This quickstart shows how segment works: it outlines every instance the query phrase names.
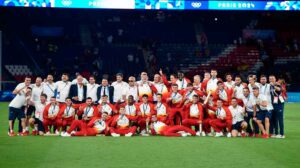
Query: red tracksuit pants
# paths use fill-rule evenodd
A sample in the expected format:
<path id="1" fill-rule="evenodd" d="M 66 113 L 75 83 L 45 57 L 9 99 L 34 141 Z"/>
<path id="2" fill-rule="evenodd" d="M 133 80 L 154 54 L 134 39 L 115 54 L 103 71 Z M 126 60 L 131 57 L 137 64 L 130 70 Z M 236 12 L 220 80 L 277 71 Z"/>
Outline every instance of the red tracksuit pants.
<path id="1" fill-rule="evenodd" d="M 161 135 L 166 136 L 174 136 L 178 137 L 182 135 L 181 134 L 176 132 L 183 131 L 189 133 L 194 136 L 195 136 L 196 132 L 189 128 L 184 126 L 176 125 L 174 126 L 166 126 L 162 132 Z"/>
<path id="2" fill-rule="evenodd" d="M 146 128 L 146 121 L 147 117 L 139 117 L 138 120 L 138 125 L 140 129 L 140 131 L 147 129 Z"/>
<path id="3" fill-rule="evenodd" d="M 87 127 L 87 126 L 86 122 L 79 120 L 74 120 L 71 125 L 67 132 L 70 134 L 73 131 L 77 128 L 79 128 L 80 131 L 78 131 L 73 135 L 78 136 L 96 136 L 98 132 L 97 131 L 96 129 Z"/>
<path id="4" fill-rule="evenodd" d="M 59 130 L 61 126 L 63 130 L 66 130 L 67 125 L 68 126 L 72 126 L 71 125 L 74 120 L 73 118 L 68 118 L 64 119 L 61 119 L 57 121 L 57 129 Z"/>
<path id="5" fill-rule="evenodd" d="M 45 119 L 43 120 L 43 124 L 45 131 L 45 132 L 49 132 L 49 126 L 53 126 L 57 128 L 57 130 L 60 126 L 59 125 L 59 121 L 56 119 Z"/>
<path id="6" fill-rule="evenodd" d="M 169 123 L 169 120 L 167 116 L 157 116 L 157 120 L 162 122 L 168 125 L 169 125 L 170 121 Z"/>
<path id="7" fill-rule="evenodd" d="M 169 113 L 169 117 L 168 115 L 169 119 L 170 125 L 180 125 L 180 124 L 184 118 L 185 114 L 184 116 L 184 110 L 181 109 L 183 108 L 178 108 L 172 107 L 171 109 L 170 107 Z M 175 118 L 175 122 L 174 124 L 174 120 Z"/>
<path id="8" fill-rule="evenodd" d="M 204 132 L 209 133 L 211 132 L 211 128 L 210 121 L 214 120 L 214 118 L 208 118 L 204 119 L 202 123 Z"/>
<path id="9" fill-rule="evenodd" d="M 199 122 L 198 124 L 199 120 L 200 119 L 194 118 L 187 118 L 182 121 L 182 125 L 187 126 L 185 127 L 191 128 L 191 126 L 199 126 Z"/>
<path id="10" fill-rule="evenodd" d="M 136 126 L 131 126 L 133 127 L 125 128 L 118 128 L 110 127 L 110 133 L 114 133 L 118 134 L 123 135 L 130 133 L 134 134 L 136 131 Z"/>
<path id="11" fill-rule="evenodd" d="M 209 124 L 213 127 L 216 132 L 220 132 L 225 128 L 227 128 L 229 132 L 230 130 L 231 132 L 232 126 L 232 120 L 225 120 L 217 119 L 213 119 L 209 121 Z"/>

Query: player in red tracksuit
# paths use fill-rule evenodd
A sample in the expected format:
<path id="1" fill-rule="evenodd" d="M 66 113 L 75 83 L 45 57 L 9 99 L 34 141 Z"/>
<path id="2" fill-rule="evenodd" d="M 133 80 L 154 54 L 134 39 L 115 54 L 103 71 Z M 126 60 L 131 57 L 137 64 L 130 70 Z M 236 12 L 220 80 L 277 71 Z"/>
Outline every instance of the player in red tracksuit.
<path id="1" fill-rule="evenodd" d="M 122 105 L 122 107 L 120 107 L 119 114 L 115 116 L 113 120 L 110 128 L 110 132 L 113 137 L 119 137 L 121 135 L 125 135 L 127 137 L 131 137 L 136 131 L 136 126 L 134 126 L 130 127 L 130 123 L 128 118 L 126 117 L 125 113 L 125 109 Z"/>
<path id="2" fill-rule="evenodd" d="M 151 119 L 152 121 L 150 128 L 151 128 L 151 134 L 154 135 L 159 134 L 157 135 L 168 136 L 175 136 L 177 137 L 182 136 L 184 137 L 190 135 L 195 136 L 196 134 L 196 132 L 189 128 L 184 126 L 177 125 L 173 126 L 169 126 L 162 122 L 157 120 L 157 118 L 154 114 Z"/>
<path id="3" fill-rule="evenodd" d="M 195 95 L 199 95 L 197 96 L 203 97 L 204 95 L 202 92 L 194 88 L 192 83 L 188 83 L 186 89 L 184 89 L 182 93 L 183 93 L 183 96 L 185 101 L 188 100 L 190 102 L 194 101 L 193 100 L 193 96 Z"/>
<path id="4" fill-rule="evenodd" d="M 119 110 L 122 105 L 125 109 L 125 113 L 126 117 L 130 120 L 131 123 L 136 124 L 138 121 L 138 115 L 137 115 L 139 111 L 139 106 L 138 104 L 134 102 L 134 97 L 131 95 L 129 95 L 127 101 L 128 99 L 127 103 L 117 104 L 116 105 L 116 110 Z"/>
<path id="5" fill-rule="evenodd" d="M 169 109 L 169 117 L 170 125 L 175 125 L 174 122 L 175 117 L 176 119 L 176 125 L 179 125 L 181 121 L 180 118 L 183 119 L 185 115 L 183 110 L 182 109 L 183 101 L 183 97 L 182 92 L 184 91 L 178 91 L 178 85 L 176 84 L 172 84 L 172 88 L 167 97 L 166 101 L 168 105 Z"/>
<path id="6" fill-rule="evenodd" d="M 223 102 L 223 106 L 224 106 L 228 107 L 231 103 L 231 98 L 233 97 L 233 93 L 234 93 L 232 88 L 227 88 L 229 87 L 224 86 L 224 83 L 220 81 L 218 81 L 217 84 L 216 94 L 214 94 L 214 99 L 215 101 L 219 99 L 221 99 Z"/>
<path id="7" fill-rule="evenodd" d="M 94 117 L 97 117 L 98 115 L 98 110 L 94 105 L 93 107 L 93 103 L 92 98 L 88 97 L 86 100 L 86 103 L 82 104 L 79 108 L 79 110 L 77 114 L 79 118 L 83 120 L 87 123 Z"/>
<path id="8" fill-rule="evenodd" d="M 148 95 L 143 95 L 142 100 L 142 101 L 139 105 L 138 119 L 138 123 L 140 130 L 141 135 L 145 135 L 148 134 L 149 130 L 147 129 L 150 123 L 146 121 L 148 120 L 146 119 L 150 119 L 152 115 L 156 114 L 155 113 L 154 109 L 154 105 L 150 103 L 149 103 L 148 99 Z"/>
<path id="9" fill-rule="evenodd" d="M 152 102 L 153 100 L 153 94 L 156 94 L 157 93 L 157 89 L 156 88 L 152 83 L 153 82 L 148 81 L 148 76 L 146 72 L 142 72 L 141 75 L 141 80 L 137 82 L 138 91 L 139 101 L 142 101 L 143 95 L 148 95 L 149 102 Z"/>
<path id="10" fill-rule="evenodd" d="M 184 104 L 191 103 L 193 102 L 193 96 L 196 95 L 200 97 L 202 97 L 205 95 L 200 91 L 198 91 L 198 90 L 194 88 L 192 83 L 188 83 L 186 89 L 185 89 L 182 91 L 183 95 L 183 100 Z M 189 109 L 184 108 L 182 109 L 184 113 L 185 114 L 189 113 Z M 186 115 L 183 117 L 183 121 L 185 119 Z"/>
<path id="11" fill-rule="evenodd" d="M 187 78 L 184 77 L 184 73 L 180 71 L 177 73 L 178 80 L 177 78 L 176 84 L 178 85 L 178 90 L 184 90 L 187 86 L 188 83 L 191 83 L 191 81 Z"/>
<path id="12" fill-rule="evenodd" d="M 108 102 L 108 97 L 107 95 L 103 95 L 101 99 L 101 103 L 97 106 L 97 113 L 95 117 L 99 118 L 101 117 L 103 112 L 107 112 L 108 113 L 108 117 L 107 120 L 111 121 L 113 117 L 113 115 L 117 114 L 117 111 L 114 105 Z"/>
<path id="13" fill-rule="evenodd" d="M 208 107 L 208 106 L 212 107 L 215 106 L 213 99 L 213 97 L 211 94 L 206 104 L 204 104 L 204 109 L 205 115 L 204 119 L 202 123 L 203 127 L 203 131 L 210 136 L 212 136 L 211 131 L 211 125 L 209 124 L 211 120 L 215 119 L 216 117 L 215 112 L 212 110 L 206 107 Z"/>
<path id="14" fill-rule="evenodd" d="M 49 126 L 59 127 L 57 120 L 58 120 L 58 114 L 60 110 L 59 105 L 56 101 L 56 99 L 55 97 L 51 97 L 50 102 L 50 104 L 46 105 L 43 114 L 43 125 L 47 136 L 48 135 L 50 134 L 49 130 Z M 59 130 L 57 129 L 56 128 L 55 134 L 59 135 Z"/>
<path id="15" fill-rule="evenodd" d="M 87 124 L 85 121 L 81 120 L 74 120 L 66 133 L 62 134 L 63 137 L 78 136 L 95 136 L 98 134 L 110 135 L 109 134 L 109 121 L 107 120 L 108 116 L 108 114 L 107 112 L 103 112 L 101 118 L 94 118 Z M 78 129 L 81 131 L 76 131 L 74 130 Z"/>
<path id="16" fill-rule="evenodd" d="M 217 77 L 217 70 L 215 69 L 211 69 L 211 74 L 210 72 L 211 77 L 206 79 L 205 78 L 201 85 L 201 90 L 206 92 L 208 94 L 209 92 L 213 93 L 211 94 L 214 95 L 217 88 L 217 83 L 218 81 L 222 81 L 222 79 L 218 78 Z"/>
<path id="17" fill-rule="evenodd" d="M 193 98 L 192 102 L 188 103 L 184 105 L 184 109 L 187 113 L 186 112 L 186 116 L 182 123 L 185 126 L 191 128 L 191 126 L 199 126 L 199 130 L 197 133 L 198 136 L 200 136 L 202 131 L 203 113 L 203 109 L 202 105 L 199 101 L 199 96 L 197 95 L 193 95 Z"/>
<path id="18" fill-rule="evenodd" d="M 162 99 L 163 95 L 162 94 L 158 94 L 156 95 L 157 97 L 157 102 L 155 106 L 154 105 L 154 109 L 156 113 L 158 121 L 165 122 L 163 123 L 169 124 L 168 116 L 169 114 L 169 108 L 166 103 L 163 103 Z"/>
<path id="19" fill-rule="evenodd" d="M 232 115 L 228 108 L 224 106 L 223 107 L 223 102 L 220 98 L 218 101 L 217 99 L 217 107 L 209 107 L 211 106 L 207 107 L 215 111 L 216 115 L 216 119 L 212 119 L 209 123 L 213 128 L 216 132 L 216 137 L 224 136 L 222 131 L 225 127 L 226 128 L 228 133 L 227 136 L 227 137 L 231 137 L 232 121 Z"/>
<path id="20" fill-rule="evenodd" d="M 62 131 L 64 132 L 66 131 L 66 127 L 71 125 L 73 121 L 75 118 L 75 109 L 72 105 L 72 101 L 70 97 L 67 97 L 64 105 L 61 106 L 60 111 L 58 115 L 58 119 L 59 118 L 57 122 L 58 122 L 58 128 L 57 128 L 59 131 L 59 127 L 62 127 Z"/>

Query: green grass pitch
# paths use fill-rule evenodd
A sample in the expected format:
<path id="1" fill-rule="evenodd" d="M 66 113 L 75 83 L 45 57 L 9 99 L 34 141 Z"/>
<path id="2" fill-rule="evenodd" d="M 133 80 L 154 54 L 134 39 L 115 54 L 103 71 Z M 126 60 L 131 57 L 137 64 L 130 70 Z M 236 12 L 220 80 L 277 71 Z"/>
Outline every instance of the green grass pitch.
<path id="1" fill-rule="evenodd" d="M 258 168 L 262 167 L 267 168 L 295 168 L 300 166 L 300 104 L 296 104 L 290 103 L 285 105 L 285 127 L 286 139 L 235 138 L 191 137 L 182 138 L 168 137 L 134 137 L 130 138 L 122 137 L 118 138 L 108 137 L 73 137 L 69 138 L 55 137 L 7 137 L 7 115 L 8 103 L 0 103 L 0 168 L 12 168 L 16 167 L 25 168 L 69 168 L 96 167 L 100 168 L 111 167 L 138 168 L 145 167 L 153 168 L 154 167 L 159 168 L 163 167 L 172 168 L 180 167 L 187 168 L 195 168 L 199 167 L 210 168 L 245 168 L 252 167 Z"/>

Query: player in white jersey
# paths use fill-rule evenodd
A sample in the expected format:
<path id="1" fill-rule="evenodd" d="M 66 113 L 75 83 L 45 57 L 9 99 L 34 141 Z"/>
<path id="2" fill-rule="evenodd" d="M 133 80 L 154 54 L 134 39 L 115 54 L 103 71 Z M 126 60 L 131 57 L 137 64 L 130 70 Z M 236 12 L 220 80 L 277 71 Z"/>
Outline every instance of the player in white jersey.
<path id="1" fill-rule="evenodd" d="M 68 74 L 64 73 L 63 72 L 61 79 L 61 81 L 57 81 L 56 84 L 56 89 L 57 93 L 56 95 L 56 99 L 61 105 L 64 104 L 66 98 L 68 97 L 71 85 L 71 81 L 70 83 Z"/>
<path id="2" fill-rule="evenodd" d="M 56 85 L 55 84 L 53 81 L 53 75 L 49 74 L 48 73 L 46 81 L 42 83 L 43 87 L 43 91 L 41 91 L 47 95 L 47 101 L 50 101 L 50 98 L 54 96 L 55 94 Z"/>
<path id="3" fill-rule="evenodd" d="M 97 90 L 99 86 L 99 84 L 97 84 L 94 76 L 90 76 L 89 79 L 89 83 L 87 85 L 87 96 L 85 97 L 91 97 L 93 102 L 96 103 L 97 101 Z"/>
<path id="4" fill-rule="evenodd" d="M 230 111 L 232 115 L 232 132 L 231 130 L 232 137 L 237 137 L 239 132 L 241 131 L 242 138 L 243 137 L 247 136 L 246 135 L 245 131 L 247 127 L 247 123 L 244 119 L 245 113 L 245 109 L 242 107 L 238 105 L 237 100 L 236 98 L 232 98 L 231 103 L 231 104 L 228 108 Z"/>
<path id="5" fill-rule="evenodd" d="M 43 94 L 40 95 L 40 99 L 37 101 L 32 101 L 29 103 L 35 107 L 35 112 L 33 117 L 29 119 L 29 123 L 32 129 L 32 135 L 42 135 L 44 134 L 43 119 L 43 114 L 45 107 L 47 104 L 47 95 L 43 93 Z"/>
<path id="6" fill-rule="evenodd" d="M 263 133 L 262 138 L 269 138 L 270 119 L 272 117 L 272 113 L 271 110 L 268 105 L 268 101 L 266 96 L 262 94 L 259 93 L 259 88 L 257 87 L 253 87 L 253 92 L 255 103 L 256 101 L 257 112 L 254 112 L 254 114 L 253 118 L 257 123 L 259 127 L 259 128 L 262 132 Z M 264 125 L 263 123 L 264 121 Z"/>
<path id="7" fill-rule="evenodd" d="M 26 127 L 25 122 L 25 114 L 22 108 L 27 101 L 29 103 L 32 90 L 30 87 L 26 87 L 26 85 L 18 85 L 14 91 L 17 95 L 15 97 L 10 103 L 9 106 L 9 130 L 8 135 L 10 136 L 14 136 L 16 135 L 13 130 L 13 127 L 15 119 L 18 118 L 19 122 L 21 121 L 22 131 L 23 132 L 19 134 L 23 136 L 29 135 L 27 134 L 25 127 Z M 20 133 L 20 130 L 19 131 Z"/>
<path id="8" fill-rule="evenodd" d="M 128 83 L 123 81 L 123 74 L 121 73 L 117 73 L 116 76 L 116 81 L 111 84 L 112 87 L 114 87 L 114 90 L 113 101 L 117 103 L 121 103 L 125 102 L 124 96 L 126 95 L 126 90 L 129 86 Z"/>

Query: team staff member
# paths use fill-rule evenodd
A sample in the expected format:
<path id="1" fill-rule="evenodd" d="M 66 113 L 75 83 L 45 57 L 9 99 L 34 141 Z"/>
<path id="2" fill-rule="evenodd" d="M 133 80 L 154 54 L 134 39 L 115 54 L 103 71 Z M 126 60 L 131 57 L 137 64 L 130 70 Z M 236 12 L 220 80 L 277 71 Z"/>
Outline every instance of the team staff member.
<path id="1" fill-rule="evenodd" d="M 244 99 L 243 93 L 243 89 L 247 87 L 247 84 L 242 82 L 242 80 L 240 76 L 236 76 L 235 78 L 235 82 L 233 88 L 233 95 L 237 100 L 239 105 L 242 106 L 243 106 L 243 97 Z"/>
<path id="2" fill-rule="evenodd" d="M 24 78 L 24 82 L 18 84 L 12 93 L 16 95 L 21 91 L 23 90 L 25 92 L 27 87 L 31 87 L 31 77 L 27 76 Z M 23 132 L 22 124 L 20 123 L 22 123 L 21 119 L 17 119 L 19 120 L 19 131 L 18 131 L 21 136 L 22 134 L 22 130 Z M 27 101 L 23 104 L 22 111 L 24 111 L 24 114 L 26 110 L 27 110 L 25 105 L 26 105 L 29 100 Z M 29 135 L 29 131 L 26 130 L 27 135 L 28 133 Z M 24 128 L 26 129 L 26 127 Z M 14 123 L 13 124 L 14 126 Z"/>
<path id="3" fill-rule="evenodd" d="M 71 82 L 69 80 L 69 75 L 67 73 L 63 73 L 61 79 L 61 81 L 57 81 L 55 85 L 56 85 L 56 101 L 59 102 L 60 106 L 62 106 L 64 104 L 65 100 L 69 95 L 70 88 L 71 86 Z"/>
<path id="4" fill-rule="evenodd" d="M 270 83 L 270 87 L 271 101 L 273 106 L 272 125 L 271 133 L 273 134 L 273 137 L 280 138 L 285 138 L 284 133 L 284 123 L 283 119 L 284 107 L 284 98 L 282 95 L 282 89 L 281 85 L 277 82 L 276 83 L 276 78 L 274 75 L 270 75 L 269 78 Z M 278 124 L 280 131 L 278 135 Z"/>
<path id="5" fill-rule="evenodd" d="M 248 122 L 244 121 L 245 111 L 246 110 L 242 107 L 238 105 L 237 100 L 236 98 L 232 98 L 231 102 L 231 106 L 228 107 L 229 111 L 231 112 L 232 118 L 232 132 L 231 130 L 232 137 L 237 137 L 239 132 L 241 131 L 242 138 L 243 137 L 247 136 L 246 135 L 245 131 L 247 127 L 247 123 Z"/>
<path id="6" fill-rule="evenodd" d="M 87 85 L 86 87 L 83 83 L 83 77 L 80 75 L 78 75 L 76 79 L 77 79 L 77 83 L 70 86 L 69 97 L 71 98 L 73 105 L 73 109 L 74 107 L 77 111 L 78 110 L 81 104 L 85 102 L 86 97 L 87 93 Z"/>
<path id="7" fill-rule="evenodd" d="M 43 90 L 42 79 L 41 77 L 36 77 L 35 84 L 32 84 L 31 86 L 32 90 L 31 101 L 35 102 L 40 101 L 40 95 L 41 95 Z M 35 110 L 35 106 L 29 104 L 26 115 L 26 130 L 28 130 L 29 120 L 31 117 L 33 112 L 34 114 Z"/>
<path id="8" fill-rule="evenodd" d="M 97 84 L 94 76 L 90 76 L 89 79 L 89 83 L 85 86 L 87 86 L 87 93 L 86 97 L 91 97 L 94 104 L 97 104 L 97 90 L 99 86 L 99 84 Z"/>
<path id="9" fill-rule="evenodd" d="M 44 131 L 43 122 L 43 113 L 45 108 L 47 104 L 47 95 L 45 94 L 41 94 L 39 101 L 30 102 L 35 108 L 35 110 L 34 117 L 33 117 L 29 119 L 29 123 L 32 129 L 32 135 L 43 135 L 45 130 Z"/>
<path id="10" fill-rule="evenodd" d="M 56 86 L 54 82 L 53 81 L 53 75 L 49 74 L 48 74 L 45 82 L 42 83 L 43 87 L 43 91 L 41 91 L 47 95 L 47 101 L 50 101 L 50 98 L 54 96 L 55 96 L 55 92 Z"/>
<path id="11" fill-rule="evenodd" d="M 270 118 L 271 120 L 272 114 L 271 109 L 268 108 L 271 106 L 268 106 L 268 100 L 266 96 L 262 94 L 259 93 L 259 87 L 253 87 L 253 96 L 256 103 L 257 111 L 258 112 L 254 112 L 253 118 L 257 123 L 259 127 L 259 128 L 262 132 L 263 133 L 262 138 L 269 138 Z"/>
<path id="12" fill-rule="evenodd" d="M 113 100 L 115 103 L 120 103 L 118 104 L 125 102 L 124 95 L 126 94 L 126 90 L 129 86 L 128 83 L 123 81 L 123 74 L 121 73 L 117 73 L 116 76 L 116 81 L 111 84 L 112 87 L 114 87 L 114 91 Z"/>
<path id="13" fill-rule="evenodd" d="M 233 88 L 235 85 L 235 81 L 231 80 L 233 79 L 232 74 L 228 73 L 225 75 L 226 82 L 224 82 L 224 85 L 228 88 Z"/>
<path id="14" fill-rule="evenodd" d="M 32 89 L 29 87 L 25 87 L 30 85 L 26 85 L 26 81 L 27 82 L 30 80 L 25 78 L 25 85 L 19 84 L 13 92 L 15 94 L 17 94 L 14 99 L 10 102 L 9 107 L 9 130 L 8 135 L 10 136 L 14 136 L 16 135 L 13 130 L 13 127 L 15 119 L 18 118 L 19 122 L 21 121 L 22 131 L 20 134 L 20 135 L 24 136 L 28 135 L 25 128 L 26 127 L 25 122 L 25 114 L 22 108 L 25 103 L 30 100 Z"/>
<path id="15" fill-rule="evenodd" d="M 124 99 L 126 99 L 130 96 L 133 96 L 133 100 L 136 102 L 140 101 L 139 100 L 138 91 L 138 87 L 136 83 L 134 82 L 136 81 L 135 77 L 131 76 L 130 76 L 128 80 L 129 85 L 127 89 L 126 87 L 125 95 Z"/>
<path id="16" fill-rule="evenodd" d="M 109 87 L 108 80 L 109 79 L 104 79 L 106 78 L 102 79 L 101 85 L 98 87 L 97 92 L 97 99 L 98 101 L 96 102 L 101 103 L 101 99 L 103 95 L 107 95 L 108 97 L 108 102 L 113 104 L 115 103 L 113 98 L 114 92 L 114 87 L 110 86 Z"/>
<path id="17" fill-rule="evenodd" d="M 249 137 L 251 137 L 255 135 L 257 138 L 259 135 L 259 129 L 257 124 L 253 119 L 254 111 L 257 111 L 256 103 L 254 99 L 253 95 L 251 95 L 248 87 L 245 87 L 243 90 L 243 103 L 245 110 L 246 113 L 245 120 L 246 121 L 248 126 L 246 131 L 247 131 Z M 251 129 L 251 124 L 254 127 L 252 128 Z"/>

